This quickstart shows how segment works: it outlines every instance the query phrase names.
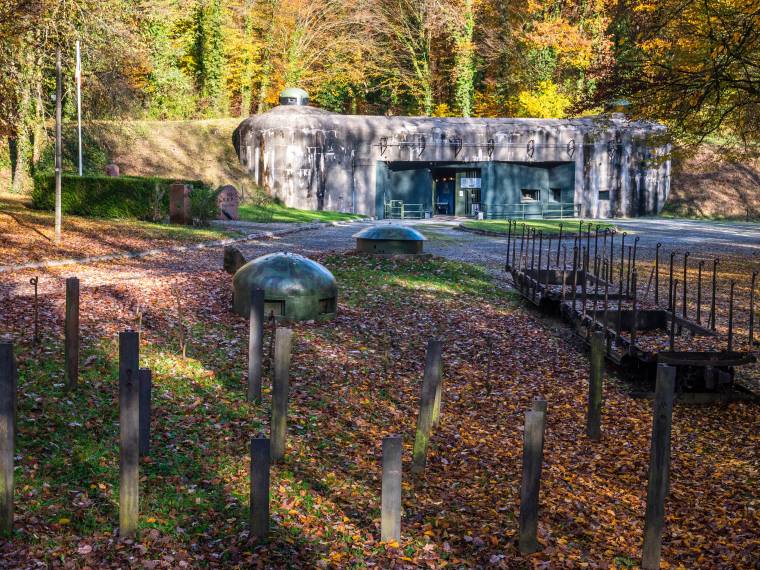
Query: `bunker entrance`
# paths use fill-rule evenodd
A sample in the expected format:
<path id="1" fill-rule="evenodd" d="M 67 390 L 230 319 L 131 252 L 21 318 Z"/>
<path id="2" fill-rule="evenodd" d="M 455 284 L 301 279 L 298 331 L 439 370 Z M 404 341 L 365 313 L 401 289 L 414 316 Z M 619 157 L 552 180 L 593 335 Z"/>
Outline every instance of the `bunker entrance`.
<path id="1" fill-rule="evenodd" d="M 379 217 L 387 219 L 417 219 L 435 216 L 482 217 L 486 219 L 524 218 L 558 218 L 575 217 L 579 206 L 575 204 L 575 164 L 568 162 L 551 162 L 485 161 L 473 162 L 409 160 L 378 162 L 377 180 L 376 211 L 381 213 Z"/>
<path id="2" fill-rule="evenodd" d="M 420 219 L 437 215 L 454 216 L 475 216 L 481 209 L 481 170 L 479 163 L 445 162 L 410 162 L 394 161 L 383 164 L 378 175 L 378 195 L 382 197 L 382 210 L 386 219 Z"/>

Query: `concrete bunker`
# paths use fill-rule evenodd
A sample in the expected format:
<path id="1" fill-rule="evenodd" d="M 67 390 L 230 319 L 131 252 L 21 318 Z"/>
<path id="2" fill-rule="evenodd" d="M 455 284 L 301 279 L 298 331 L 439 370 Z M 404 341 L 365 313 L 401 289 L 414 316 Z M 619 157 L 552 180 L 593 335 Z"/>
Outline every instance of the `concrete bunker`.
<path id="1" fill-rule="evenodd" d="M 233 276 L 233 311 L 242 316 L 249 316 L 251 293 L 256 288 L 264 290 L 265 305 L 264 310 L 266 319 L 273 316 L 276 320 L 293 321 L 316 320 L 328 320 L 336 317 L 338 292 L 336 280 L 329 270 L 315 261 L 298 254 L 283 252 L 278 252 L 259 257 L 243 265 Z"/>
<path id="2" fill-rule="evenodd" d="M 665 204 L 670 188 L 670 147 L 664 125 L 628 119 L 623 104 L 612 105 L 604 115 L 566 119 L 418 117 L 342 115 L 309 106 L 306 92 L 294 88 L 283 91 L 278 107 L 244 120 L 235 131 L 232 139 L 242 166 L 259 186 L 291 207 L 349 212 L 385 219 L 416 219 L 439 215 L 493 219 L 516 218 L 612 218 L 657 214 Z"/>

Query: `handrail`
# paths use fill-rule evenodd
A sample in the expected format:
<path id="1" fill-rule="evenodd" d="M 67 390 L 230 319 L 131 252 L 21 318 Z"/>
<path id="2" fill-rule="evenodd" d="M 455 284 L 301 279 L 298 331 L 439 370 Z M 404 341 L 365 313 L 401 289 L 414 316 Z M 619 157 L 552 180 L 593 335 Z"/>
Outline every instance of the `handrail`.
<path id="1" fill-rule="evenodd" d="M 385 219 L 423 219 L 425 214 L 423 204 L 419 204 L 405 203 L 400 200 L 390 200 L 384 204 L 385 208 Z"/>
<path id="2" fill-rule="evenodd" d="M 532 202 L 527 203 L 484 205 L 481 208 L 485 219 L 512 219 L 519 218 L 523 219 L 534 218 L 542 219 L 547 218 L 557 218 L 561 219 L 579 217 L 580 215 L 580 204 L 570 203 L 554 203 Z"/>

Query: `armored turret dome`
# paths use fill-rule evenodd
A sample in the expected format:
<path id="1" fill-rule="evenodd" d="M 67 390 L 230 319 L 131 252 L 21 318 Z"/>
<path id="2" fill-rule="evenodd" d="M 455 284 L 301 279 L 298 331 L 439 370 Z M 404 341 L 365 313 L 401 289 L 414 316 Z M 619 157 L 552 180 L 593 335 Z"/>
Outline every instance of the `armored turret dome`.
<path id="1" fill-rule="evenodd" d="M 233 311 L 243 316 L 249 316 L 251 292 L 257 288 L 264 290 L 265 306 L 265 317 L 272 315 L 279 320 L 290 320 L 294 321 L 318 319 L 330 319 L 335 317 L 337 304 L 337 283 L 331 272 L 319 263 L 298 254 L 282 252 L 261 256 L 243 265 L 233 276 Z"/>
<path id="2" fill-rule="evenodd" d="M 358 252 L 383 255 L 414 255 L 422 253 L 423 244 L 426 239 L 420 232 L 410 227 L 396 224 L 384 224 L 373 226 L 365 229 L 353 236 L 356 240 L 356 248 Z"/>
<path id="3" fill-rule="evenodd" d="M 291 87 L 283 90 L 279 96 L 279 101 L 280 105 L 294 105 L 305 106 L 309 104 L 309 97 L 307 92 L 299 88 Z"/>

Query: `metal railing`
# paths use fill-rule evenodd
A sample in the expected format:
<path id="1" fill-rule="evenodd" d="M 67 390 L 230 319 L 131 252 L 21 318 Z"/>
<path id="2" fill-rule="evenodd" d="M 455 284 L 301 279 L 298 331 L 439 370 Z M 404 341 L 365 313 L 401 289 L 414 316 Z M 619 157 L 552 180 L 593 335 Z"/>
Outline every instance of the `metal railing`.
<path id="1" fill-rule="evenodd" d="M 391 200 L 385 203 L 385 219 L 423 219 L 425 216 L 425 212 L 422 204 L 415 204 L 405 203 L 400 200 Z"/>
<path id="2" fill-rule="evenodd" d="M 530 202 L 525 203 L 490 205 L 482 205 L 481 208 L 485 219 L 539 219 L 556 218 L 560 219 L 580 217 L 580 204 L 568 203 L 554 203 Z"/>

